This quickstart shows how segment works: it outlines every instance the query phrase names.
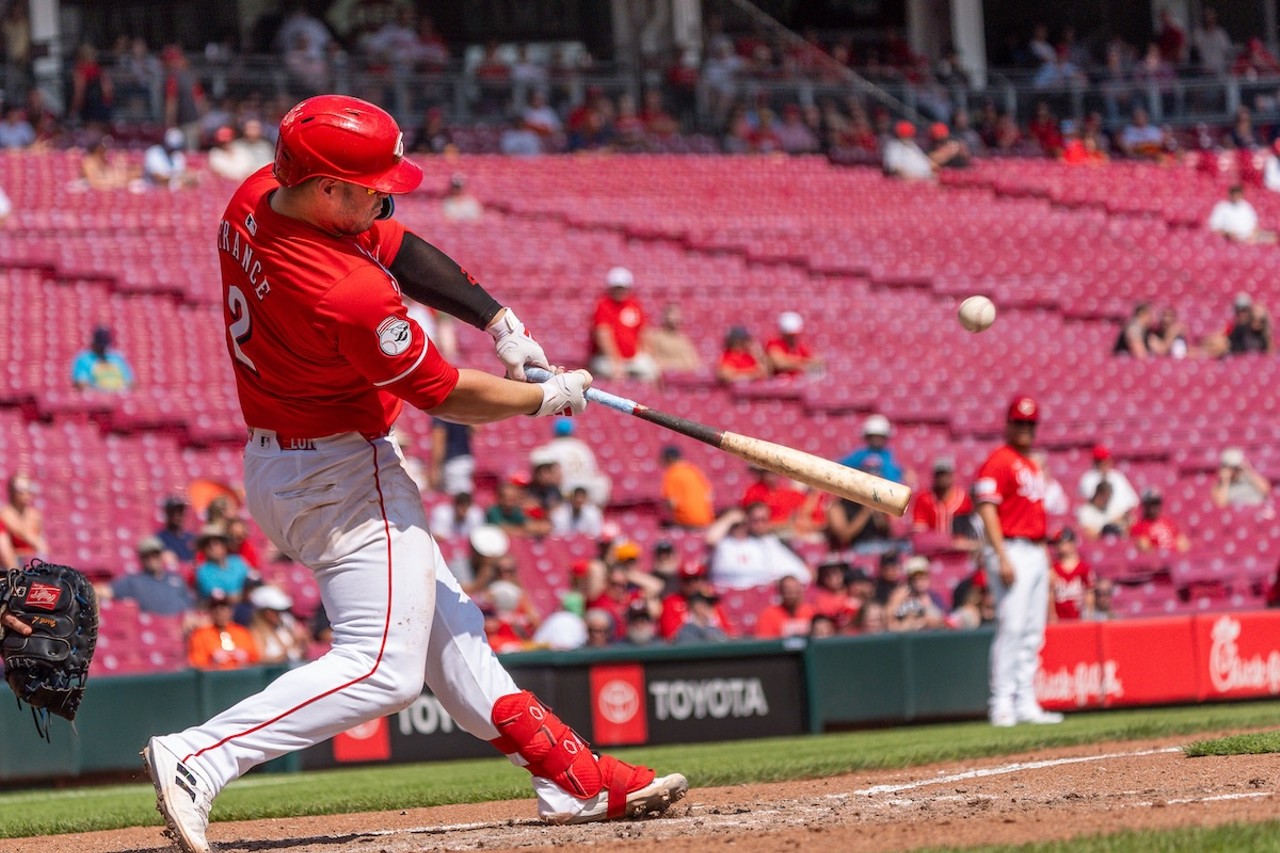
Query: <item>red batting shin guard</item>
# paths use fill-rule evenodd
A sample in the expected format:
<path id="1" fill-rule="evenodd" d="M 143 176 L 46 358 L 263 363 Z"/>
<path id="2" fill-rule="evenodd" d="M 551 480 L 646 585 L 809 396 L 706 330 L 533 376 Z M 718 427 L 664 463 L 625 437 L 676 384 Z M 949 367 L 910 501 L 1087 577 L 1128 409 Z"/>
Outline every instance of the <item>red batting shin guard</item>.
<path id="1" fill-rule="evenodd" d="M 528 690 L 499 698 L 492 711 L 492 721 L 501 734 L 490 742 L 505 754 L 520 754 L 531 774 L 549 779 L 576 798 L 587 799 L 596 796 L 603 786 L 599 764 L 587 745 L 574 731 L 543 705 Z"/>
<path id="2" fill-rule="evenodd" d="M 526 690 L 500 698 L 492 711 L 492 720 L 501 735 L 490 742 L 507 755 L 520 754 L 532 774 L 549 779 L 578 799 L 591 799 L 607 787 L 607 813 L 610 818 L 624 816 L 628 794 L 649 785 L 655 779 L 655 771 L 646 767 L 630 765 L 607 755 L 596 757 L 585 742 L 569 727 Z"/>

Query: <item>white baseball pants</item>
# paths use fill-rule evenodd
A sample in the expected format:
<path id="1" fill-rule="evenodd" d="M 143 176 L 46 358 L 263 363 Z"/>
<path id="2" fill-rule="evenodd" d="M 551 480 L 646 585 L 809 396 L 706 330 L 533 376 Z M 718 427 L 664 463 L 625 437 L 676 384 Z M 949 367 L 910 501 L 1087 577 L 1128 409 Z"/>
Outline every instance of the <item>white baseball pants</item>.
<path id="1" fill-rule="evenodd" d="M 987 576 L 996 600 L 997 632 L 990 651 L 990 710 L 993 715 L 1014 713 L 1026 715 L 1039 708 L 1034 689 L 1035 674 L 1039 665 L 1039 654 L 1044 642 L 1049 596 L 1049 562 L 1046 546 L 1028 540 L 1005 539 L 1005 550 L 1015 574 L 1014 584 L 1007 587 L 1001 582 L 998 561 L 991 550 L 987 562 Z"/>
<path id="2" fill-rule="evenodd" d="M 315 449 L 283 450 L 274 433 L 255 430 L 245 451 L 246 507 L 280 551 L 313 569 L 333 631 L 332 649 L 319 659 L 284 674 L 257 695 L 248 698 L 204 724 L 165 738 L 186 752 L 184 762 L 201 772 L 216 792 L 255 765 L 323 741 L 358 724 L 402 710 L 420 695 L 424 682 L 461 729 L 487 741 L 499 736 L 490 718 L 497 699 L 520 690 L 487 645 L 481 612 L 460 588 L 428 531 L 421 495 L 402 465 L 403 458 L 393 437 L 367 439 L 355 433 L 296 443 Z M 566 809 L 563 792 L 536 785 L 540 798 L 549 809 Z"/>

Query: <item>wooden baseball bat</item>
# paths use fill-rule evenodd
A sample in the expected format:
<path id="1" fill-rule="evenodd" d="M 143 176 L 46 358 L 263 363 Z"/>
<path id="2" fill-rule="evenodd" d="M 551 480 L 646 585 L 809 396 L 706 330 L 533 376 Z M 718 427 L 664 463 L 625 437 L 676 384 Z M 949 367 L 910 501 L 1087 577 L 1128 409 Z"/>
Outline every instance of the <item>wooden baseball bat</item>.
<path id="1" fill-rule="evenodd" d="M 590 401 L 658 425 L 730 453 L 752 464 L 846 499 L 900 517 L 904 514 L 912 495 L 908 487 L 809 453 L 761 439 L 723 430 L 650 408 L 640 403 L 592 387 L 587 390 L 586 397 Z M 527 367 L 525 372 L 530 381 L 541 382 L 552 376 L 547 370 Z"/>

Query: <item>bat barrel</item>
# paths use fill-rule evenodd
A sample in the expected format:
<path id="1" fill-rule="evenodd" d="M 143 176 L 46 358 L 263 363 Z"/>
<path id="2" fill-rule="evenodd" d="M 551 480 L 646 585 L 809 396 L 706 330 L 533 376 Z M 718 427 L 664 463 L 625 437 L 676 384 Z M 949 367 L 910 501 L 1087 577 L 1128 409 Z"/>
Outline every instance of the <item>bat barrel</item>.
<path id="1" fill-rule="evenodd" d="M 588 400 L 639 418 L 729 452 L 750 463 L 835 495 L 899 517 L 903 515 L 911 498 L 911 490 L 905 486 L 790 447 L 718 429 L 681 417 L 649 408 L 639 403 L 592 387 L 585 392 Z M 552 377 L 550 371 L 526 366 L 526 375 L 532 382 L 544 382 Z"/>

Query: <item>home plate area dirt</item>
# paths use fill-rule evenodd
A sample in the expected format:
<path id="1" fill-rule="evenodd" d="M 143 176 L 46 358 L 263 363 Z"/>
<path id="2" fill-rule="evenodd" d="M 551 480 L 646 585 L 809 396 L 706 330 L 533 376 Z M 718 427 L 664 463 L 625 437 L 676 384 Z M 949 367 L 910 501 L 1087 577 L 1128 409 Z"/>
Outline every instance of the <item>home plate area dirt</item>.
<path id="1" fill-rule="evenodd" d="M 530 819 L 532 800 L 211 825 L 209 836 L 220 853 L 281 850 L 291 853 L 423 853 L 427 851 L 662 851 L 666 853 L 727 849 L 757 853 L 802 849 L 806 851 L 892 851 L 1062 839 L 1126 829 L 1207 826 L 1226 822 L 1269 820 L 1279 812 L 1280 766 L 1273 755 L 1185 758 L 1172 740 L 1101 744 L 995 759 L 948 763 L 895 771 L 876 771 L 808 781 L 697 789 L 663 817 L 631 822 L 553 828 Z M 159 827 L 0 842 L 5 853 L 158 853 L 169 849 Z"/>

